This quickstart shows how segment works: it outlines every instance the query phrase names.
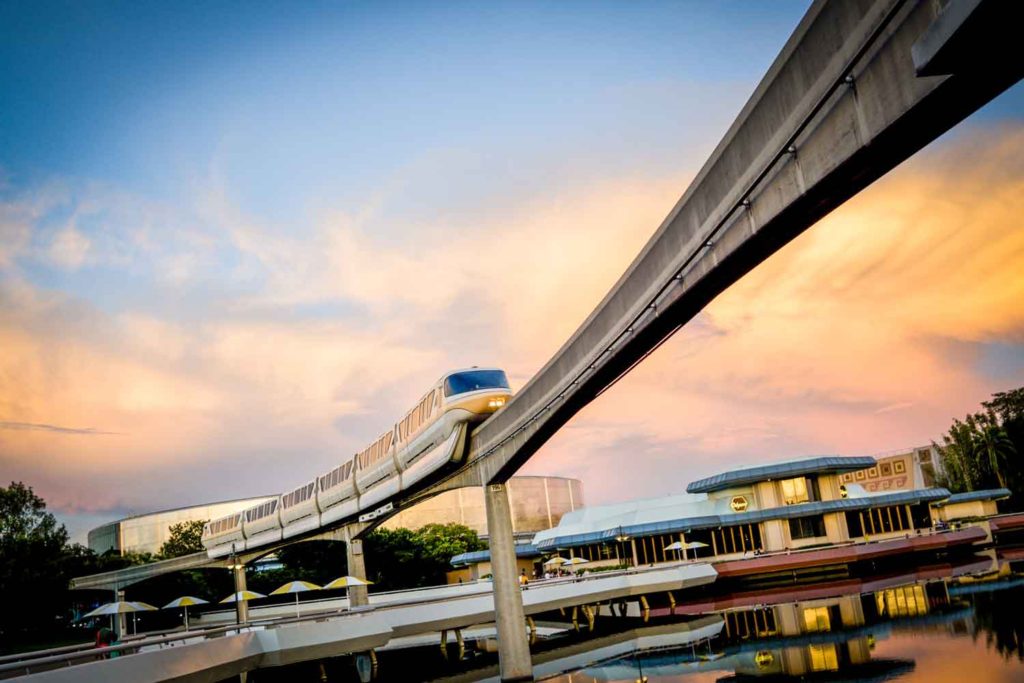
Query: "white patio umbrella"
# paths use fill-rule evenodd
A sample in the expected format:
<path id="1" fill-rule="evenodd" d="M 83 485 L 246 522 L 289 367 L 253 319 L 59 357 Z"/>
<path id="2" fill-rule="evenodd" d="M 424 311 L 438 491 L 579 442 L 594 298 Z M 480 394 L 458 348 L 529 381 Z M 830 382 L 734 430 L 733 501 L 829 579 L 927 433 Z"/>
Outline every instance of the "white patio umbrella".
<path id="1" fill-rule="evenodd" d="M 155 610 L 156 608 L 148 604 L 134 601 L 116 601 L 114 602 L 105 604 L 80 617 L 83 618 L 104 615 L 111 615 L 134 612 Z"/>
<path id="2" fill-rule="evenodd" d="M 295 594 L 296 617 L 300 616 L 299 609 L 299 593 L 314 590 L 319 590 L 321 586 L 305 581 L 291 581 L 272 591 L 271 595 L 288 594 Z"/>
<path id="3" fill-rule="evenodd" d="M 183 596 L 171 601 L 161 609 L 171 609 L 182 608 L 184 613 L 184 623 L 186 632 L 189 628 L 188 615 L 187 607 L 202 604 L 209 604 L 208 601 L 192 596 Z"/>
<path id="4" fill-rule="evenodd" d="M 679 553 L 684 547 L 681 541 L 676 541 L 667 546 L 662 549 L 665 551 L 676 551 L 678 561 L 679 557 Z"/>
<path id="5" fill-rule="evenodd" d="M 105 604 L 86 614 L 81 618 L 104 615 L 115 615 L 156 610 L 156 608 L 147 603 L 135 601 L 117 601 Z M 133 632 L 134 630 L 134 615 L 133 617 Z M 123 632 L 120 636 L 124 636 Z"/>
<path id="6" fill-rule="evenodd" d="M 708 547 L 709 544 L 698 541 L 692 541 L 687 543 L 682 546 L 684 553 L 684 559 L 688 559 L 686 552 L 688 550 L 695 550 L 701 548 Z"/>

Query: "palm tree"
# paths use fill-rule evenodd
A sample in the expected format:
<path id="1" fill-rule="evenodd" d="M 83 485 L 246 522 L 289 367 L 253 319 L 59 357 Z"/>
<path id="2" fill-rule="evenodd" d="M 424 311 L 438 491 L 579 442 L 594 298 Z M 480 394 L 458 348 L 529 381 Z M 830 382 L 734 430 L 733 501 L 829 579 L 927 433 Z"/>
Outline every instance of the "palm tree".
<path id="1" fill-rule="evenodd" d="M 975 441 L 973 431 L 969 425 L 954 418 L 953 424 L 947 434 L 943 435 L 944 446 L 942 448 L 943 459 L 949 483 L 954 490 L 970 491 L 975 489 L 975 468 L 972 462 L 975 449 Z"/>
<path id="2" fill-rule="evenodd" d="M 974 458 L 980 463 L 985 463 L 995 475 L 1000 487 L 1005 488 L 1006 483 L 1003 471 L 1005 465 L 1011 456 L 1016 455 L 1016 449 L 1003 427 L 998 424 L 993 414 L 989 413 L 984 419 L 978 421 L 973 453 Z"/>

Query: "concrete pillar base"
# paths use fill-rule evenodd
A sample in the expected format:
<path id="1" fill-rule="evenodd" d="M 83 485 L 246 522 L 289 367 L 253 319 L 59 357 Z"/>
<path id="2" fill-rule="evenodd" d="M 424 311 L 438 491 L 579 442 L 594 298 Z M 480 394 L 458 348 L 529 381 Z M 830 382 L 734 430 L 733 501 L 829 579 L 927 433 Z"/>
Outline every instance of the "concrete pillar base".
<path id="1" fill-rule="evenodd" d="M 366 581 L 365 556 L 363 552 L 362 540 L 348 536 L 346 543 L 347 574 Z M 368 605 L 368 590 L 366 586 L 350 586 L 347 591 L 350 607 L 355 607 Z"/>
<path id="2" fill-rule="evenodd" d="M 493 580 L 493 589 L 501 681 L 534 681 L 527 637 L 521 590 L 518 579 L 515 548 L 507 489 L 504 484 L 485 485 L 485 499 Z"/>
<path id="3" fill-rule="evenodd" d="M 236 598 L 238 593 L 247 590 L 246 578 L 244 565 L 234 557 L 232 559 L 232 569 L 234 580 Z M 248 622 L 248 602 L 236 599 L 235 604 L 236 610 L 236 623 L 240 624 Z"/>

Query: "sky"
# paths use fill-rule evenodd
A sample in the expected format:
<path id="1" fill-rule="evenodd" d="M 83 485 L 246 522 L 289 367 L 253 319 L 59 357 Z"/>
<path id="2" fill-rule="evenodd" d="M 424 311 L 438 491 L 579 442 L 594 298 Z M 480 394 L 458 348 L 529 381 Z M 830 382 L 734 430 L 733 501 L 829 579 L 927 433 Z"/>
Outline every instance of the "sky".
<path id="1" fill-rule="evenodd" d="M 82 542 L 89 527 L 132 513 L 282 491 L 346 460 L 401 416 L 443 371 L 473 365 L 500 365 L 519 388 L 549 359 L 611 287 L 684 191 L 805 12 L 807 2 L 318 3 L 64 2 L 0 3 L 0 481 L 25 481 Z M 679 492 L 691 480 L 742 464 L 821 454 L 873 454 L 928 443 L 992 393 L 1024 383 L 1024 92 L 1020 84 L 827 217 L 732 287 L 635 371 L 574 418 L 521 471 L 581 478 L 589 504 Z"/>

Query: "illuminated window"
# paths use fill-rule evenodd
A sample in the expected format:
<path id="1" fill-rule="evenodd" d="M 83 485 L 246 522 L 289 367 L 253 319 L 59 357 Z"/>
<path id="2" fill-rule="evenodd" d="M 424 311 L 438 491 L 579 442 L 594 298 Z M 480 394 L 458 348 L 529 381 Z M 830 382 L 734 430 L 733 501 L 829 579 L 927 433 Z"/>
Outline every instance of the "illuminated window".
<path id="1" fill-rule="evenodd" d="M 876 607 L 880 616 L 889 616 L 890 618 L 922 615 L 928 613 L 928 603 L 922 585 L 915 585 L 879 591 L 875 594 L 876 602 Z"/>
<path id="2" fill-rule="evenodd" d="M 816 481 L 806 477 L 799 477 L 779 481 L 782 493 L 783 501 L 786 505 L 790 505 L 815 501 L 819 499 Z"/>
<path id="3" fill-rule="evenodd" d="M 804 632 L 826 632 L 831 630 L 830 617 L 828 607 L 806 608 L 803 610 Z"/>
<path id="4" fill-rule="evenodd" d="M 834 671 L 838 670 L 838 658 L 835 644 L 827 644 L 823 645 L 808 645 L 808 651 L 810 658 L 810 666 L 812 671 Z"/>

